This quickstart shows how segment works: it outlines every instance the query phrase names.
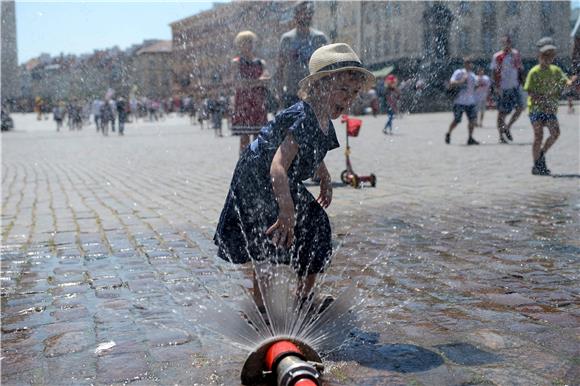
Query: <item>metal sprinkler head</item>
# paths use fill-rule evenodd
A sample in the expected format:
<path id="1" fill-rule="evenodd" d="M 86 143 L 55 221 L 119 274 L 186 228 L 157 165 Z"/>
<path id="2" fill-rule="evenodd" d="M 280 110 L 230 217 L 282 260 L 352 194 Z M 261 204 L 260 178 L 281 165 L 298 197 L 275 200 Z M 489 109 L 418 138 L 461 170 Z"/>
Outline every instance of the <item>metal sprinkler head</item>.
<path id="1" fill-rule="evenodd" d="M 242 384 L 247 385 L 262 383 L 274 384 L 278 386 L 320 386 L 320 373 L 324 368 L 319 354 L 307 344 L 290 337 L 282 337 L 278 336 L 266 340 L 254 351 L 249 355 L 244 364 L 241 375 Z"/>

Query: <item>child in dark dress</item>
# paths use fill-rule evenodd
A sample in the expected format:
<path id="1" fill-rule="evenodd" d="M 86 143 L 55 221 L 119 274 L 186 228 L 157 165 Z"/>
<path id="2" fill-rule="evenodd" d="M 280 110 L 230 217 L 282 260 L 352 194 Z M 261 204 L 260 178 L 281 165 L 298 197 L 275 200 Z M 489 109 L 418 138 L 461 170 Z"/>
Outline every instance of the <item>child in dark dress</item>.
<path id="1" fill-rule="evenodd" d="M 267 260 L 274 264 L 290 264 L 299 276 L 298 295 L 304 297 L 310 296 L 318 273 L 322 272 L 329 263 L 332 251 L 330 223 L 324 210 L 332 202 L 332 191 L 331 178 L 324 162 L 325 153 L 340 146 L 331 119 L 336 119 L 347 110 L 360 91 L 372 87 L 375 81 L 374 76 L 363 67 L 357 55 L 347 44 L 337 43 L 321 47 L 313 53 L 309 63 L 310 75 L 300 81 L 301 101 L 276 115 L 274 119 L 262 128 L 257 139 L 244 150 L 237 164 L 226 200 L 214 238 L 220 258 L 236 264 Z M 302 182 L 312 177 L 316 172 L 320 178 L 320 195 L 314 199 Z M 254 296 L 257 306 L 263 308 L 263 301 L 257 283 L 254 269 Z"/>

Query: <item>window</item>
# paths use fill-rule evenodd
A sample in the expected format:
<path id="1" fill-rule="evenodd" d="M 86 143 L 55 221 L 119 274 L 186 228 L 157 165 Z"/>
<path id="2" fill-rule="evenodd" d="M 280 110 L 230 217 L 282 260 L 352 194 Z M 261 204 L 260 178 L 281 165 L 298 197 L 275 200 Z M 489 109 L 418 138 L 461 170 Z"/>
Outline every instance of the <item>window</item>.
<path id="1" fill-rule="evenodd" d="M 554 29 L 552 26 L 552 22 L 553 4 L 549 2 L 542 2 L 540 12 L 540 23 L 542 27 L 542 36 L 552 36 L 554 33 Z"/>
<path id="2" fill-rule="evenodd" d="M 393 12 L 396 16 L 400 16 L 402 12 L 401 9 L 401 3 L 397 1 L 398 2 L 394 2 L 393 7 Z"/>
<path id="3" fill-rule="evenodd" d="M 385 14 L 387 17 L 391 17 L 393 14 L 393 9 L 392 4 L 391 2 L 387 2 L 385 6 Z"/>
<path id="4" fill-rule="evenodd" d="M 459 50 L 458 55 L 460 56 L 464 56 L 471 53 L 472 49 L 471 44 L 471 39 L 470 32 L 469 28 L 465 27 L 464 26 L 461 33 L 459 36 Z"/>
<path id="5" fill-rule="evenodd" d="M 506 5 L 507 9 L 506 12 L 507 16 L 512 16 L 519 15 L 520 11 L 520 5 L 518 1 L 508 1 Z"/>
<path id="6" fill-rule="evenodd" d="M 469 1 L 460 1 L 458 10 L 460 15 L 466 15 L 471 13 L 471 5 Z"/>

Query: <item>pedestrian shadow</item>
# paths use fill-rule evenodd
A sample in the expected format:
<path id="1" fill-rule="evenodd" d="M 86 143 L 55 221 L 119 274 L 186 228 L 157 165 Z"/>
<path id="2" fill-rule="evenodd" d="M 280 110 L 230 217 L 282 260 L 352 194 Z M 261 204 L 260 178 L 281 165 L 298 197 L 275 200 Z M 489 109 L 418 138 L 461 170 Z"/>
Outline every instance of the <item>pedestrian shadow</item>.
<path id="1" fill-rule="evenodd" d="M 343 182 L 336 181 L 332 181 L 331 184 L 332 187 L 335 188 L 347 187 L 351 187 L 351 185 L 342 183 Z M 305 181 L 302 183 L 306 186 L 320 186 L 320 184 L 319 183 L 308 180 L 309 181 Z"/>
<path id="2" fill-rule="evenodd" d="M 329 354 L 326 359 L 338 361 L 354 361 L 363 366 L 381 370 L 394 371 L 402 373 L 411 373 L 427 371 L 443 365 L 445 361 L 444 356 L 450 361 L 460 365 L 469 366 L 476 366 L 500 362 L 502 357 L 480 349 L 468 343 L 454 343 L 434 346 L 441 354 L 417 345 L 400 343 L 390 344 L 379 344 L 379 333 L 373 332 L 366 332 L 356 329 L 351 332 L 352 339 L 339 351 Z"/>
<path id="3" fill-rule="evenodd" d="M 379 333 L 373 332 L 368 333 L 358 330 L 354 330 L 351 334 L 352 339 L 338 351 L 330 354 L 325 359 L 337 361 L 354 361 L 362 366 L 381 370 L 394 371 L 402 373 L 410 373 L 426 371 L 441 366 L 444 362 L 443 357 L 439 354 L 419 346 L 408 344 L 378 344 Z"/>
<path id="4" fill-rule="evenodd" d="M 529 142 L 502 144 L 504 143 L 492 142 L 480 142 L 480 144 L 476 146 L 475 147 L 480 146 L 503 146 L 507 147 L 514 146 L 531 146 L 534 144 L 530 142 Z M 469 147 L 473 147 L 475 146 L 465 144 L 461 144 L 458 146 Z"/>
<path id="5" fill-rule="evenodd" d="M 580 174 L 552 174 L 551 176 L 554 178 L 580 178 Z"/>

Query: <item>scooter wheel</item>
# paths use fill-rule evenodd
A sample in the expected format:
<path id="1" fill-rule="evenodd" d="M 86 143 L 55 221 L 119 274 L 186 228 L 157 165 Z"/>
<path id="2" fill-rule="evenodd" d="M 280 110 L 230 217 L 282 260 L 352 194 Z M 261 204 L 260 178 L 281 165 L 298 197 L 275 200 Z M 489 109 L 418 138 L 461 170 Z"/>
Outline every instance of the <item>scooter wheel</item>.
<path id="1" fill-rule="evenodd" d="M 376 187 L 376 176 L 373 174 L 371 174 L 370 177 L 371 177 L 370 179 L 371 187 Z"/>
<path id="2" fill-rule="evenodd" d="M 348 171 L 349 170 L 344 170 L 343 172 L 342 170 L 341 177 L 340 175 L 341 181 L 345 184 L 349 184 Z"/>
<path id="3" fill-rule="evenodd" d="M 359 178 L 356 174 L 352 174 L 350 182 L 352 187 L 357 188 L 361 187 L 360 186 L 359 184 L 360 184 Z"/>

